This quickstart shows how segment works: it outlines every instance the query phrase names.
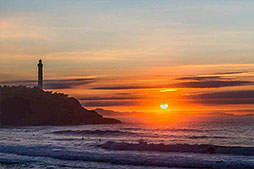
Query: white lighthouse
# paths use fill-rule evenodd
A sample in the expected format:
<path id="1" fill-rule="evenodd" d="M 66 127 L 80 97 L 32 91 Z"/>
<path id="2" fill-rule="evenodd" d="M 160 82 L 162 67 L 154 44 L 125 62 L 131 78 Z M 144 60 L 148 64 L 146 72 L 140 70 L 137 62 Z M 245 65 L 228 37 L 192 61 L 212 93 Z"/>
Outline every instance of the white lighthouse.
<path id="1" fill-rule="evenodd" d="M 38 68 L 38 87 L 41 89 L 43 89 L 43 66 L 42 61 L 40 58 L 38 65 L 37 64 Z"/>

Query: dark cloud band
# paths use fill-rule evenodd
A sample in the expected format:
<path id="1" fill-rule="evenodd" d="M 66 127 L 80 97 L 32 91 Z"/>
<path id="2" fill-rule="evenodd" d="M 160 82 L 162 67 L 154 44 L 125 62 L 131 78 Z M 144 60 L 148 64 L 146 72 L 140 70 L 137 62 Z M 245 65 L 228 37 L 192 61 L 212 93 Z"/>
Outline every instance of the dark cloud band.
<path id="1" fill-rule="evenodd" d="M 77 98 L 80 100 L 85 100 L 83 101 L 88 100 L 95 100 L 93 101 L 100 100 L 127 100 L 142 99 L 139 97 L 120 97 L 114 96 L 116 97 L 87 97 Z"/>
<path id="2" fill-rule="evenodd" d="M 92 78 L 79 78 L 75 79 L 64 79 L 60 80 L 58 79 L 44 80 L 44 89 L 66 89 L 71 88 L 75 86 L 83 85 L 92 83 L 96 82 L 96 79 Z M 24 81 L 10 81 L 0 82 L 0 84 L 5 85 L 22 85 L 30 87 L 37 86 L 37 80 L 26 80 Z"/>
<path id="3" fill-rule="evenodd" d="M 226 87 L 237 86 L 241 86 L 254 85 L 254 83 L 251 81 L 217 81 L 219 80 L 213 81 L 212 80 L 210 81 L 192 82 L 187 82 L 177 83 L 172 86 L 177 86 L 179 88 L 217 88 Z"/>
<path id="4" fill-rule="evenodd" d="M 175 79 L 178 80 L 195 80 L 199 81 L 204 80 L 208 80 L 221 79 L 221 77 L 219 76 L 194 76 L 192 77 L 182 77 Z"/>
<path id="5" fill-rule="evenodd" d="M 236 91 L 232 91 L 218 92 L 202 94 L 189 96 L 185 98 L 192 99 L 192 102 L 204 104 L 216 105 L 227 104 L 254 104 L 254 90 L 240 90 Z"/>
<path id="6" fill-rule="evenodd" d="M 102 101 L 98 102 L 82 102 L 82 105 L 86 107 L 101 107 L 116 106 L 131 106 L 136 105 L 136 102 L 132 101 Z"/>
<path id="7" fill-rule="evenodd" d="M 142 89 L 161 88 L 219 88 L 224 87 L 241 86 L 254 85 L 254 82 L 250 81 L 234 81 L 226 80 L 228 81 L 222 80 L 211 80 L 207 81 L 198 81 L 184 82 L 176 83 L 168 85 L 160 86 L 122 86 L 118 85 L 114 86 L 106 86 L 94 87 L 90 89 L 97 90 L 129 90 Z"/>

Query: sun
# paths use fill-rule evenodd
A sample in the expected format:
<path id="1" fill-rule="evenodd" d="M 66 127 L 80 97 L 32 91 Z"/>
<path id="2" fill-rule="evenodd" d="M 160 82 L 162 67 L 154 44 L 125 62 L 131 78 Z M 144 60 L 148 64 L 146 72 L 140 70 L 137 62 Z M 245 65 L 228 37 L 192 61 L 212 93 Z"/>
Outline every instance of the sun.
<path id="1" fill-rule="evenodd" d="M 167 109 L 168 108 L 168 104 L 167 103 L 163 103 L 161 104 L 160 105 L 161 109 Z"/>

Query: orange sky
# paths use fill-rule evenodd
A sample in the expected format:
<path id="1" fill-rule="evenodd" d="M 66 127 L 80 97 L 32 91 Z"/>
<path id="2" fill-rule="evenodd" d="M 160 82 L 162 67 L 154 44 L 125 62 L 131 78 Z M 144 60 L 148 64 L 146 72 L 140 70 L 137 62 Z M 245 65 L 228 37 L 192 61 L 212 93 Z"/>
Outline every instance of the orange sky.
<path id="1" fill-rule="evenodd" d="M 254 84 L 254 35 L 253 9 L 254 2 L 249 0 L 215 1 L 206 0 L 200 1 L 180 1 L 176 0 L 168 1 L 150 1 L 146 0 L 132 1 L 112 1 L 106 2 L 98 0 L 84 1 L 63 1 L 59 2 L 47 0 L 30 1 L 29 5 L 22 0 L 17 1 L 0 1 L 0 85 L 25 85 L 31 87 L 36 85 L 38 60 L 42 58 L 44 65 L 45 89 L 66 93 L 79 99 L 82 105 L 89 109 L 103 108 L 114 112 L 100 112 L 106 116 L 112 116 L 139 120 L 166 122 L 178 117 L 197 116 L 225 116 L 229 114 L 243 115 L 248 114 L 254 114 Z M 168 108 L 163 110 L 159 107 L 163 103 L 168 103 Z"/>
<path id="2" fill-rule="evenodd" d="M 227 114 L 243 115 L 248 114 L 253 114 L 253 104 L 254 99 L 253 94 L 253 68 L 253 64 L 235 65 L 192 65 L 155 68 L 156 70 L 145 71 L 139 70 L 135 75 L 131 70 L 129 75 L 121 76 L 111 75 L 94 77 L 96 80 L 90 84 L 79 85 L 68 89 L 53 89 L 56 91 L 67 93 L 80 99 L 81 103 L 88 109 L 102 108 L 106 110 L 111 110 L 116 111 L 112 114 L 105 113 L 105 116 L 122 118 L 128 121 L 151 122 L 156 122 L 161 123 L 178 120 L 184 117 L 209 116 L 227 116 Z M 168 103 L 168 108 L 164 110 L 159 106 L 163 103 Z"/>

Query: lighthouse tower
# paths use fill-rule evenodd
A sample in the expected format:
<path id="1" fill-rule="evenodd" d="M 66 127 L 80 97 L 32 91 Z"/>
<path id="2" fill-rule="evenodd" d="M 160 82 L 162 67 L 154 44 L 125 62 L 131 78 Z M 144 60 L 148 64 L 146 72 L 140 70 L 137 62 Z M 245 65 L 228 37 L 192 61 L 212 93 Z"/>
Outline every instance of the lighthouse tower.
<path id="1" fill-rule="evenodd" d="M 42 61 L 40 58 L 38 65 L 37 64 L 38 68 L 38 87 L 41 89 L 43 89 L 43 66 Z"/>

